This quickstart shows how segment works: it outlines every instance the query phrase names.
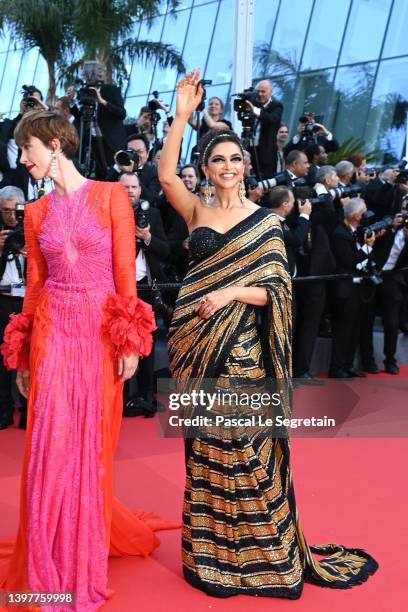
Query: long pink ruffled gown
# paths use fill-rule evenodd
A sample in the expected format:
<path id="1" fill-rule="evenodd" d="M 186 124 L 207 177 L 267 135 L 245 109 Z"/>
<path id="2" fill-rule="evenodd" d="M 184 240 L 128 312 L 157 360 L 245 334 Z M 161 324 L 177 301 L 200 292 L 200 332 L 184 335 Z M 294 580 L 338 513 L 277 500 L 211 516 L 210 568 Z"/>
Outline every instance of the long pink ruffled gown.
<path id="1" fill-rule="evenodd" d="M 117 444 L 122 410 L 122 387 L 117 374 L 117 357 L 136 350 L 143 356 L 151 351 L 151 333 L 155 327 L 152 308 L 137 298 L 135 279 L 135 231 L 133 215 L 126 192 L 120 184 L 86 182 L 77 190 L 64 198 L 53 192 L 26 208 L 25 228 L 28 257 L 28 286 L 22 314 L 13 316 L 6 331 L 3 354 L 8 367 L 31 370 L 26 449 L 22 477 L 20 523 L 16 543 L 0 544 L 0 555 L 11 555 L 7 574 L 0 582 L 2 589 L 9 591 L 56 592 L 74 592 L 76 598 L 75 611 L 92 612 L 100 607 L 109 596 L 107 581 L 108 554 L 119 555 L 133 554 L 146 556 L 159 544 L 153 530 L 179 526 L 154 516 L 127 510 L 112 495 L 113 455 Z M 68 610 L 67 606 L 53 606 L 42 610 Z"/>

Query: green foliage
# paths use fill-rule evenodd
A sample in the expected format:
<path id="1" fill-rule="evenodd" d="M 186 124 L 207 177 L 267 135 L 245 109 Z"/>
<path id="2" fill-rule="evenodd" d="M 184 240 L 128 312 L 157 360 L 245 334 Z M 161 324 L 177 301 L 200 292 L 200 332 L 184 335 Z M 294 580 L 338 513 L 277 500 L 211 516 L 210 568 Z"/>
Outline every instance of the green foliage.
<path id="1" fill-rule="evenodd" d="M 357 138 L 349 138 L 342 143 L 339 149 L 335 151 L 328 154 L 328 163 L 332 165 L 336 164 L 342 160 L 346 159 L 350 156 L 358 153 L 363 154 L 366 158 L 368 163 L 373 162 L 378 159 L 378 157 L 381 152 L 377 150 L 369 151 L 370 152 L 365 151 L 365 143 L 363 139 Z"/>
<path id="2" fill-rule="evenodd" d="M 115 77 L 120 86 L 129 77 L 127 67 L 135 59 L 141 59 L 147 62 L 156 61 L 161 68 L 172 67 L 183 72 L 185 68 L 181 56 L 172 45 L 145 40 L 136 41 L 132 36 L 136 24 L 142 19 L 151 27 L 158 16 L 162 5 L 161 0 L 75 0 L 73 16 L 74 32 L 81 54 L 79 62 L 61 64 L 61 70 L 65 77 L 72 77 L 78 74 L 81 61 L 97 59 L 107 65 L 108 81 Z M 168 8 L 172 14 L 179 5 L 179 0 L 169 0 Z"/>
<path id="3" fill-rule="evenodd" d="M 27 49 L 38 47 L 47 64 L 49 72 L 49 86 L 47 98 L 51 102 L 55 97 L 56 83 L 63 81 L 68 81 L 79 74 L 83 60 L 98 60 L 106 63 L 109 81 L 115 76 L 120 85 L 129 77 L 127 67 L 136 58 L 147 62 L 156 61 L 160 67 L 173 67 L 182 73 L 185 69 L 181 56 L 173 46 L 152 41 L 136 41 L 132 36 L 136 24 L 143 19 L 150 28 L 160 13 L 162 0 L 0 0 L 0 31 L 3 36 L 7 30 L 15 41 Z M 173 14 L 179 4 L 179 0 L 169 0 L 168 8 Z"/>

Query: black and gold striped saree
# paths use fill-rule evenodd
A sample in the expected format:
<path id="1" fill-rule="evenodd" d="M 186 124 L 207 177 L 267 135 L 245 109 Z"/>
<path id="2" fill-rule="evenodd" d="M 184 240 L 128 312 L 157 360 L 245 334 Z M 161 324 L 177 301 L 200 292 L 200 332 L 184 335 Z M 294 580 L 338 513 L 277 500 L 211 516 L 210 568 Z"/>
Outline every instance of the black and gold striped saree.
<path id="1" fill-rule="evenodd" d="M 212 595 L 220 597 L 241 594 L 299 598 L 304 580 L 328 587 L 347 588 L 365 581 L 377 568 L 377 562 L 363 551 L 346 549 L 333 544 L 322 547 L 308 548 L 298 522 L 289 464 L 289 444 L 287 439 L 265 434 L 264 430 L 213 428 L 204 435 L 186 439 L 186 483 L 183 519 L 183 567 L 186 581 Z M 169 336 L 169 351 L 172 373 L 179 391 L 191 390 L 191 380 L 197 389 L 207 379 L 216 379 L 221 389 L 229 379 L 234 387 L 241 379 L 244 386 L 262 384 L 269 378 L 286 389 L 283 411 L 289 412 L 291 365 L 291 284 L 279 220 L 271 211 L 260 208 L 223 234 L 206 227 L 195 228 L 190 237 L 190 266 L 178 298 Z M 266 287 L 268 303 L 263 316 L 263 332 L 257 325 L 256 310 L 253 306 L 234 301 L 204 321 L 193 310 L 204 294 L 232 285 Z M 329 556 L 318 561 L 312 557 L 311 552 Z"/>

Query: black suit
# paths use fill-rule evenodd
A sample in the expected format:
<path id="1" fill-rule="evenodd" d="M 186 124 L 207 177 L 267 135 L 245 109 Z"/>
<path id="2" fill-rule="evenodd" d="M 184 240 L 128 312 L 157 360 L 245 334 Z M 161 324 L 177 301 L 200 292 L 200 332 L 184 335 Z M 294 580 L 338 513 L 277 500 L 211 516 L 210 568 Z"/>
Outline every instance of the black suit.
<path id="1" fill-rule="evenodd" d="M 113 156 L 116 151 L 126 148 L 126 131 L 123 122 L 126 116 L 126 112 L 120 89 L 116 85 L 110 84 L 103 84 L 100 89 L 100 94 L 103 99 L 107 101 L 107 105 L 98 104 L 96 117 L 98 125 L 102 134 L 103 151 L 107 165 L 113 164 Z M 72 106 L 71 112 L 78 123 L 81 113 L 77 106 Z M 103 172 L 103 165 L 102 160 L 97 159 L 97 165 L 99 174 Z M 99 157 L 98 147 L 94 147 L 93 150 L 95 159 Z"/>
<path id="2" fill-rule="evenodd" d="M 301 376 L 309 371 L 321 318 L 326 304 L 326 281 L 315 281 L 313 282 L 300 282 L 295 285 L 296 297 L 298 312 L 297 323 L 294 336 L 294 370 L 295 376 Z M 298 275 L 303 276 L 319 276 L 333 273 L 335 269 L 335 261 L 330 245 L 330 234 L 335 226 L 337 217 L 332 199 L 328 197 L 319 203 L 313 205 L 310 220 L 311 225 L 310 234 L 312 239 L 304 244 L 304 255 L 298 258 Z"/>
<path id="3" fill-rule="evenodd" d="M 161 217 L 159 211 L 151 207 L 149 210 L 151 240 L 149 245 L 142 244 L 141 247 L 144 253 L 150 272 L 151 279 L 164 280 L 164 276 L 161 263 L 167 260 L 170 254 L 170 248 L 164 229 Z"/>
<path id="4" fill-rule="evenodd" d="M 166 280 L 162 268 L 162 264 L 169 256 L 170 250 L 163 226 L 159 211 L 150 207 L 149 211 L 150 221 L 149 219 L 151 238 L 149 245 L 141 244 L 140 247 L 137 241 L 137 252 L 142 249 L 145 257 L 149 275 L 138 281 L 141 284 L 149 284 L 149 278 L 158 282 Z M 153 347 L 149 356 L 141 358 L 138 370 L 132 378 L 125 383 L 124 392 L 124 398 L 125 404 L 134 394 L 140 396 L 151 405 L 154 400 L 154 348 L 157 337 L 157 330 L 153 334 Z M 138 288 L 138 297 L 149 304 L 153 304 L 153 293 L 149 290 Z"/>
<path id="5" fill-rule="evenodd" d="M 299 216 L 294 224 L 290 226 L 284 221 L 281 220 L 281 224 L 283 232 L 283 236 L 286 250 L 290 274 L 294 276 L 296 264 L 298 249 L 303 245 L 307 238 L 310 227 L 310 221 L 303 217 Z"/>
<path id="6" fill-rule="evenodd" d="M 379 292 L 381 311 L 383 320 L 384 334 L 384 351 L 385 361 L 391 363 L 395 363 L 395 355 L 397 347 L 399 325 L 403 307 L 407 292 L 407 274 L 402 272 L 389 275 L 384 273 L 383 282 L 379 287 Z M 408 243 L 405 237 L 405 244 L 397 260 L 393 269 L 408 267 Z M 397 235 L 396 233 L 393 240 L 388 239 L 387 243 L 388 249 L 383 251 L 384 259 L 382 260 L 385 265 Z"/>
<path id="7" fill-rule="evenodd" d="M 366 288 L 365 281 L 361 283 L 353 282 L 353 279 L 343 279 L 330 283 L 332 322 L 332 348 L 330 369 L 334 371 L 352 368 L 357 347 L 361 342 L 361 349 L 363 365 L 368 366 L 374 362 L 372 342 L 372 329 L 369 324 L 365 326 L 362 325 L 365 320 L 371 319 L 374 313 L 373 302 L 374 293 L 370 287 Z M 357 273 L 357 266 L 368 258 L 367 252 L 358 247 L 356 238 L 349 226 L 344 223 L 340 223 L 333 232 L 331 239 L 332 248 L 336 261 L 336 273 L 341 274 L 345 273 L 350 274 Z"/>
<path id="8" fill-rule="evenodd" d="M 401 211 L 401 206 L 402 194 L 397 185 L 393 185 L 389 183 L 384 183 L 381 179 L 376 178 L 367 185 L 364 192 L 364 199 L 368 209 L 375 213 L 375 221 L 380 220 L 385 216 L 389 215 L 392 216 Z"/>
<path id="9" fill-rule="evenodd" d="M 283 111 L 283 107 L 281 103 L 273 100 L 271 100 L 266 107 L 262 107 L 260 111 L 260 115 L 258 119 L 260 126 L 259 142 L 256 151 L 258 159 L 260 172 L 263 178 L 270 178 L 276 172 L 277 150 L 277 146 L 276 142 L 277 132 L 281 124 L 281 120 Z M 253 167 L 256 168 L 256 162 L 253 158 Z"/>

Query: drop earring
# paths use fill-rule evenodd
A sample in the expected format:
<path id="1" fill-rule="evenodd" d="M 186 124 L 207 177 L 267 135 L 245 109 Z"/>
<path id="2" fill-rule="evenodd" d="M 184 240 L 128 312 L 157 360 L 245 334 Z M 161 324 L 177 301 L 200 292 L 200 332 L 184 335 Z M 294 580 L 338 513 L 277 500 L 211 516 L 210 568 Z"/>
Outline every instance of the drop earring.
<path id="1" fill-rule="evenodd" d="M 57 160 L 55 151 L 52 151 L 51 154 L 50 173 L 51 178 L 55 178 L 57 175 Z"/>
<path id="2" fill-rule="evenodd" d="M 209 207 L 210 205 L 212 195 L 211 190 L 210 184 L 208 180 L 208 178 L 205 183 L 203 191 L 204 191 L 203 198 L 205 206 Z"/>
<path id="3" fill-rule="evenodd" d="M 242 178 L 242 180 L 239 185 L 239 190 L 238 192 L 239 198 L 244 208 L 245 205 L 246 197 L 246 192 L 244 180 Z"/>

